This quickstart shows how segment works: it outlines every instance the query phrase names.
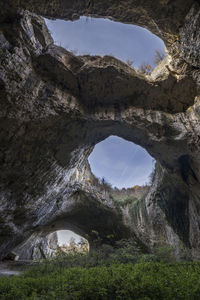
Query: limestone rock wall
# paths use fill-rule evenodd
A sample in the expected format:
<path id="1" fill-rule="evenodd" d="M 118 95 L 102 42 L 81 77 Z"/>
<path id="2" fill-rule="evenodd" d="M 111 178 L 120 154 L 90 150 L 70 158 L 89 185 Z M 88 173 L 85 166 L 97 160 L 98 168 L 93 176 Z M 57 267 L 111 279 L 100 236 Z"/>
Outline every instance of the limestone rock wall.
<path id="1" fill-rule="evenodd" d="M 44 259 L 52 257 L 55 255 L 58 249 L 58 240 L 57 233 L 55 232 L 46 236 L 38 235 L 40 234 L 36 233 L 32 235 L 23 243 L 17 246 L 14 250 L 15 253 L 19 256 L 19 260 L 31 260 Z"/>

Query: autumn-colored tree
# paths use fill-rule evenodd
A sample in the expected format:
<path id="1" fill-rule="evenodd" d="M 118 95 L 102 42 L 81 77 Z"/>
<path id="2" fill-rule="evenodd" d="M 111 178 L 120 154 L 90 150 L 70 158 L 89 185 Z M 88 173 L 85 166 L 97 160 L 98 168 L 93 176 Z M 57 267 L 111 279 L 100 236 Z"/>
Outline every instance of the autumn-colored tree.
<path id="1" fill-rule="evenodd" d="M 138 70 L 140 73 L 149 75 L 151 72 L 151 65 L 144 62 L 139 66 Z"/>

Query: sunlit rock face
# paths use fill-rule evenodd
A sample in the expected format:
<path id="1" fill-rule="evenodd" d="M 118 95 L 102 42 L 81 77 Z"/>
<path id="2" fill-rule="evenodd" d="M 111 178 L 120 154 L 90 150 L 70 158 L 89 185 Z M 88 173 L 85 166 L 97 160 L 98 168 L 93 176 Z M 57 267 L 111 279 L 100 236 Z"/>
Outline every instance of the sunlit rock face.
<path id="1" fill-rule="evenodd" d="M 122 238 L 133 236 L 145 247 L 152 247 L 157 244 L 162 243 L 175 246 L 179 249 L 184 247 L 194 257 L 198 256 L 200 245 L 200 217 L 199 212 L 200 198 L 200 160 L 199 156 L 200 144 L 200 109 L 199 84 L 200 80 L 199 61 L 199 5 L 193 1 L 145 1 L 142 5 L 140 1 L 61 1 L 44 1 L 39 5 L 33 1 L 24 1 L 8 1 L 0 4 L 0 115 L 1 119 L 0 146 L 1 171 L 0 176 L 0 258 L 4 257 L 18 245 L 28 239 L 32 234 L 47 233 L 62 229 L 70 229 L 88 239 L 91 247 L 96 238 L 94 232 L 99 232 L 102 242 L 109 243 Z M 151 76 L 141 75 L 124 63 L 110 56 L 101 57 L 75 56 L 61 47 L 55 46 L 43 20 L 39 16 L 75 19 L 82 15 L 106 16 L 121 21 L 147 27 L 162 38 L 167 45 L 169 56 Z M 119 209 L 108 193 L 95 187 L 93 177 L 87 164 L 87 159 L 94 145 L 110 135 L 117 135 L 144 147 L 157 162 L 156 172 L 152 186 L 141 202 L 128 203 Z"/>
<path id="2" fill-rule="evenodd" d="M 73 232 L 67 231 L 55 231 L 51 233 L 47 234 L 43 231 L 44 232 L 36 232 L 32 234 L 29 238 L 17 246 L 11 253 L 15 254 L 18 260 L 39 260 L 54 257 L 62 253 L 68 253 L 81 252 L 88 251 L 89 245 L 87 241 L 79 236 L 74 234 Z M 77 240 L 78 236 L 80 240 Z M 71 235 L 72 241 L 70 238 Z M 76 239 L 74 239 L 75 235 Z"/>
<path id="3" fill-rule="evenodd" d="M 19 258 L 19 260 L 29 260 L 42 259 L 49 258 L 55 256 L 58 250 L 59 245 L 58 244 L 58 237 L 56 232 L 54 232 L 47 235 L 48 236 L 41 235 L 37 233 L 31 235 L 26 241 L 19 245 L 14 249 L 14 253 L 16 253 Z"/>

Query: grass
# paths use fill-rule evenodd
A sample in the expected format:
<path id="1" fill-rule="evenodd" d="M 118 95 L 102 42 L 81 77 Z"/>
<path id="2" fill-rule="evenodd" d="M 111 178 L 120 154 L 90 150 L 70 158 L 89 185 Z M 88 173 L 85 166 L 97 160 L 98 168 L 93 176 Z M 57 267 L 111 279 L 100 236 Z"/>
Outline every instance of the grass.
<path id="1" fill-rule="evenodd" d="M 75 267 L 67 269 L 65 268 L 56 268 L 50 273 L 41 269 L 36 271 L 32 270 L 27 271 L 24 275 L 20 276 L 6 278 L 6 277 L 0 279 L 0 299 L 3 300 L 37 300 L 44 300 L 57 299 L 61 300 L 68 299 L 78 300 L 117 299 L 132 300 L 130 299 L 145 300 L 154 300 L 171 299 L 181 300 L 186 299 L 191 300 L 200 299 L 200 263 L 170 263 L 146 262 L 148 263 L 126 264 L 113 264 L 109 266 L 83 267 Z"/>

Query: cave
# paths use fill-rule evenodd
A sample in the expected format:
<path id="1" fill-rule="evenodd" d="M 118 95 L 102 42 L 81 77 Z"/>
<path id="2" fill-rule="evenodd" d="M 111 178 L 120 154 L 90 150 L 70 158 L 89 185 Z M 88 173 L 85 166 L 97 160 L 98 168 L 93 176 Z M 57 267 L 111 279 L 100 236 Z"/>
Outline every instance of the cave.
<path id="1" fill-rule="evenodd" d="M 200 216 L 199 193 L 200 189 L 199 158 L 200 101 L 199 92 L 200 73 L 199 68 L 199 4 L 193 0 L 170 2 L 166 6 L 163 1 L 144 1 L 124 1 L 122 5 L 115 1 L 44 1 L 39 5 L 33 1 L 8 1 L 0 4 L 0 100 L 1 111 L 0 152 L 1 167 L 0 180 L 0 258 L 1 260 L 18 246 L 27 241 L 32 235 L 36 237 L 60 230 L 70 230 L 86 238 L 92 249 L 96 239 L 95 232 L 99 233 L 102 243 L 112 244 L 120 239 L 132 237 L 140 244 L 149 249 L 160 243 L 177 247 L 177 256 L 181 247 L 190 250 L 192 258 L 198 258 L 200 246 Z M 54 43 L 43 18 L 74 20 L 86 15 L 91 16 L 109 18 L 119 22 L 133 24 L 147 28 L 163 40 L 167 49 L 167 57 L 150 75 L 140 74 L 127 64 L 109 55 L 102 56 L 77 56 Z M 107 193 L 96 190 L 88 162 L 88 158 L 95 145 L 112 135 L 114 135 L 143 147 L 156 161 L 155 172 L 151 186 L 146 194 L 137 205 L 116 206 L 116 202 Z"/>

